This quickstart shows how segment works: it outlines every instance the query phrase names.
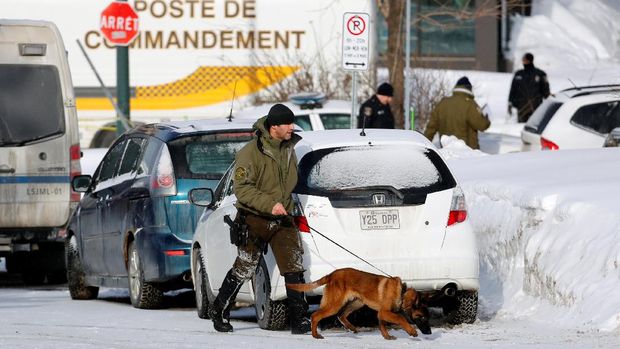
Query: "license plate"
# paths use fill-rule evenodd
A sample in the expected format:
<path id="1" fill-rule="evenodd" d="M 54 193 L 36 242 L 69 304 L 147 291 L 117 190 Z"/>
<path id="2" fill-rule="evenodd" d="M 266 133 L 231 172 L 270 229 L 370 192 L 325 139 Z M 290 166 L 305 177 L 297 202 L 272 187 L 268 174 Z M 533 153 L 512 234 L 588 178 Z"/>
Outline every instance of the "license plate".
<path id="1" fill-rule="evenodd" d="M 399 214 L 398 210 L 361 210 L 360 213 L 360 222 L 362 231 L 363 230 L 396 229 L 400 228 Z"/>

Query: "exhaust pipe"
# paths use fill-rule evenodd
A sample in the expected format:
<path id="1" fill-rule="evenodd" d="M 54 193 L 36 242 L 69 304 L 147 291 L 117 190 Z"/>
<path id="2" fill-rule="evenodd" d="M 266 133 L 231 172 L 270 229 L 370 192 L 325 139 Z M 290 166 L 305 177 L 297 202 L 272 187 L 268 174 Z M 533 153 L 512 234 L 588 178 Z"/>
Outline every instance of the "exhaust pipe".
<path id="1" fill-rule="evenodd" d="M 183 281 L 188 282 L 192 281 L 191 272 L 185 272 L 184 274 L 183 272 L 182 279 Z"/>
<path id="2" fill-rule="evenodd" d="M 442 292 L 445 296 L 452 297 L 456 296 L 457 289 L 455 285 L 453 284 L 448 284 L 442 288 Z"/>

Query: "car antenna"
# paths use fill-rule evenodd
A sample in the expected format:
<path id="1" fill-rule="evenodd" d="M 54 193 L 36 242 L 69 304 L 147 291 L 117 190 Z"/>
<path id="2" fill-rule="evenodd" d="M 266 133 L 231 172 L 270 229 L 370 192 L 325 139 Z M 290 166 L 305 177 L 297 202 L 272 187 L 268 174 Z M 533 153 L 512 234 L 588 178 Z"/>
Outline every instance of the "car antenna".
<path id="1" fill-rule="evenodd" d="M 362 129 L 360 133 L 360 136 L 364 137 L 365 135 L 366 137 L 365 130 L 365 123 L 366 117 L 365 113 L 362 114 L 364 114 L 363 116 Z"/>
<path id="2" fill-rule="evenodd" d="M 233 91 L 233 96 L 231 101 L 231 105 L 230 112 L 228 118 L 227 118 L 229 122 L 232 122 L 232 114 L 234 102 L 236 89 L 237 81 L 235 81 L 235 83 Z"/>
<path id="3" fill-rule="evenodd" d="M 569 78 L 567 78 L 569 81 L 574 87 L 576 89 L 580 90 L 579 86 L 578 88 L 577 85 Z"/>

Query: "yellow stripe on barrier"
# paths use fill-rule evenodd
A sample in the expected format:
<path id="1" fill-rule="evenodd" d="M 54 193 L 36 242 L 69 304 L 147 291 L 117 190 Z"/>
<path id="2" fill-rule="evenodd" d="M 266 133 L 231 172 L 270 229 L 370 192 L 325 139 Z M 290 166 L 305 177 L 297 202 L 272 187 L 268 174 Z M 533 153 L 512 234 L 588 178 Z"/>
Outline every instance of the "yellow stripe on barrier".
<path id="1" fill-rule="evenodd" d="M 132 110 L 170 110 L 206 106 L 231 100 L 236 83 L 236 96 L 243 96 L 255 93 L 269 86 L 290 76 L 299 70 L 299 66 L 266 66 L 262 67 L 244 66 L 235 66 L 231 67 L 201 67 L 185 78 L 171 83 L 153 86 L 136 86 L 136 96 L 130 100 Z M 76 103 L 78 110 L 109 110 L 114 109 L 107 98 L 77 98 Z"/>

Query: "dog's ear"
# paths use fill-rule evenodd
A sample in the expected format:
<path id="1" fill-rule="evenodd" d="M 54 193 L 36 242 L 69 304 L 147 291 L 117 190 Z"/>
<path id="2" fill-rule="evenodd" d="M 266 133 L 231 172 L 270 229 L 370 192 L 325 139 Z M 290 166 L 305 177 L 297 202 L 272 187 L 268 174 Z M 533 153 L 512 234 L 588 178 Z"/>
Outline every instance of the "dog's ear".
<path id="1" fill-rule="evenodd" d="M 406 312 L 410 312 L 416 305 L 418 301 L 418 298 L 417 293 L 414 289 L 410 288 L 408 288 L 404 293 L 402 297 L 402 309 Z"/>

